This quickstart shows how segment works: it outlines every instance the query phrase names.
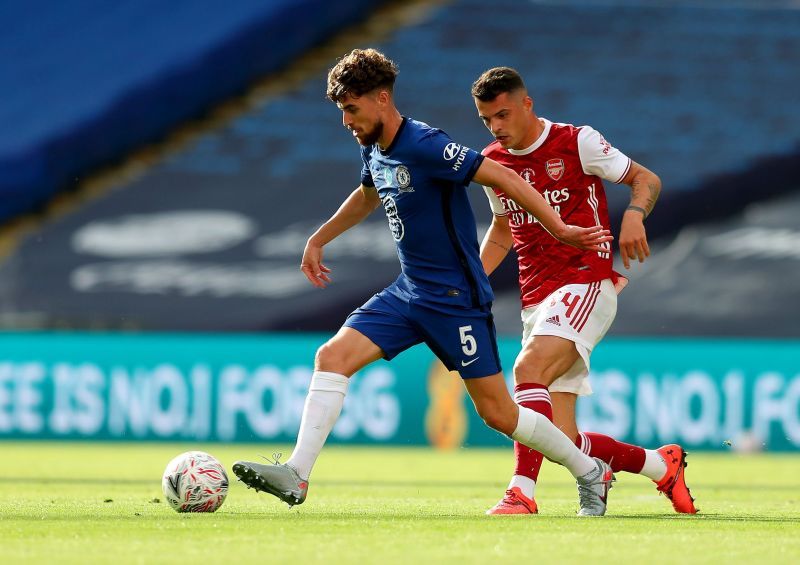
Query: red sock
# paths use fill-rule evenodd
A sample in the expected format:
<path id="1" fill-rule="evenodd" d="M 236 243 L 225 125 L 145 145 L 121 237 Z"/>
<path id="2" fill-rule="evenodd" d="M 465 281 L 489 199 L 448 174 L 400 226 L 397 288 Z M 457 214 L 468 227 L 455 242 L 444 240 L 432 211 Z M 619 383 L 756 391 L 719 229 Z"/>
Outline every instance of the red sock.
<path id="1" fill-rule="evenodd" d="M 645 461 L 645 450 L 641 447 L 617 441 L 609 436 L 588 432 L 581 432 L 575 442 L 578 447 L 589 456 L 598 458 L 609 464 L 614 472 L 623 471 L 634 473 L 639 473 L 643 468 Z"/>
<path id="2" fill-rule="evenodd" d="M 539 413 L 545 416 L 552 421 L 552 406 L 549 392 L 546 386 L 534 383 L 523 383 L 515 387 L 514 401 L 519 405 Z M 541 453 L 514 441 L 514 450 L 516 461 L 516 466 L 514 474 L 528 477 L 535 481 L 537 480 L 543 457 Z"/>

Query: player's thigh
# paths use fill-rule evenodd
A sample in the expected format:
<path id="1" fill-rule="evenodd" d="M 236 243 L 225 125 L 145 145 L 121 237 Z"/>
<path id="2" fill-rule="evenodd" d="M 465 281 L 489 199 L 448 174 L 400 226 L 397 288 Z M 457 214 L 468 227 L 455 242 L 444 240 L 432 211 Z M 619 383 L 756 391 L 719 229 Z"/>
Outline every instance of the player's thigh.
<path id="1" fill-rule="evenodd" d="M 493 318 L 489 307 L 469 308 L 456 308 L 437 310 L 421 307 L 414 307 L 412 317 L 425 342 L 449 371 L 458 371 L 462 379 L 480 378 L 497 374 L 501 369 Z"/>
<path id="2" fill-rule="evenodd" d="M 549 387 L 551 392 L 571 392 L 582 395 L 592 394 L 588 379 L 591 351 L 602 338 L 612 323 L 616 312 L 616 293 L 610 278 L 598 282 L 566 285 L 556 290 L 539 305 L 522 311 L 524 350 L 515 368 L 515 379 L 519 382 L 536 382 Z"/>
<path id="3" fill-rule="evenodd" d="M 574 342 L 564 337 L 549 335 L 535 335 L 528 340 L 515 361 L 514 370 L 514 376 L 516 384 L 527 383 L 537 383 L 547 386 L 569 370 L 580 356 Z"/>
<path id="4" fill-rule="evenodd" d="M 576 420 L 576 405 L 577 395 L 573 393 L 563 392 L 550 392 L 552 404 L 553 416 L 553 423 L 573 441 L 577 439 L 579 432 Z"/>
<path id="5" fill-rule="evenodd" d="M 516 427 L 518 419 L 518 407 L 509 394 L 503 374 L 501 372 L 493 375 L 477 378 L 470 378 L 464 379 L 465 386 L 479 415 L 491 427 L 509 436 Z"/>
<path id="6" fill-rule="evenodd" d="M 335 372 L 349 376 L 368 364 L 380 358 L 391 359 L 399 353 L 422 341 L 414 325 L 399 312 L 402 306 L 396 297 L 385 292 L 381 292 L 372 297 L 369 301 L 349 315 L 343 326 L 337 334 L 318 350 L 316 364 L 318 370 Z"/>
<path id="7" fill-rule="evenodd" d="M 351 327 L 344 326 L 330 339 L 318 349 L 315 361 L 315 370 L 335 373 L 350 376 L 365 366 L 383 357 L 384 353 L 380 347 L 359 331 Z"/>

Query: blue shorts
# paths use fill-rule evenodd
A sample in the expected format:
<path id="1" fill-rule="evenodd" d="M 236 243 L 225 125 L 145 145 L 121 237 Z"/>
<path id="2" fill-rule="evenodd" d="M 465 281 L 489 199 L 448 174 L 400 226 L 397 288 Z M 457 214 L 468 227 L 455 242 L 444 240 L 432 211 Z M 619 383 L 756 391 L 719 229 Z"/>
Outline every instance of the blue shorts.
<path id="1" fill-rule="evenodd" d="M 475 378 L 493 375 L 501 371 L 494 324 L 490 306 L 469 309 L 450 307 L 430 308 L 403 300 L 385 290 L 374 296 L 362 306 L 349 315 L 344 325 L 360 332 L 381 348 L 385 359 L 389 360 L 414 345 L 424 342 L 450 371 L 458 371 L 462 378 Z"/>

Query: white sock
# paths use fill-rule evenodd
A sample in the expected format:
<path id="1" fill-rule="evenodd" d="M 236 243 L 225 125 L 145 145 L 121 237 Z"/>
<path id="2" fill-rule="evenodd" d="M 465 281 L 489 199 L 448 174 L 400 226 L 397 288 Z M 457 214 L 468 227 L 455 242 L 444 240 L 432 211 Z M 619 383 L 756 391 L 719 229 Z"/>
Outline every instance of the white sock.
<path id="1" fill-rule="evenodd" d="M 596 470 L 597 466 L 594 460 L 584 453 L 560 430 L 545 416 L 525 407 L 520 406 L 518 424 L 511 436 L 514 440 L 540 452 L 547 458 L 564 466 L 577 478 L 585 475 Z"/>
<path id="2" fill-rule="evenodd" d="M 515 487 L 520 489 L 523 495 L 531 499 L 534 498 L 536 482 L 532 479 L 526 476 L 518 475 L 513 475 L 507 490 L 510 490 Z"/>
<path id="3" fill-rule="evenodd" d="M 639 474 L 641 474 L 657 482 L 663 478 L 667 471 L 667 467 L 665 462 L 662 457 L 657 451 L 645 449 L 645 462 L 642 469 Z"/>
<path id="4" fill-rule="evenodd" d="M 348 378 L 339 374 L 319 371 L 315 371 L 312 376 L 308 394 L 306 398 L 296 444 L 293 452 L 286 464 L 294 468 L 302 479 L 308 480 L 313 466 L 330 432 L 340 415 L 349 382 Z"/>

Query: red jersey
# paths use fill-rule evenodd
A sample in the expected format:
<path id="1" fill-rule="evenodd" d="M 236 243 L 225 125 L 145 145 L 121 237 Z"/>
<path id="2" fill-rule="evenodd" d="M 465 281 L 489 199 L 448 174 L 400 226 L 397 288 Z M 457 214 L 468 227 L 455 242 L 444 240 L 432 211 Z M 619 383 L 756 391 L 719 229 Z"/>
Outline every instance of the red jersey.
<path id="1" fill-rule="evenodd" d="M 620 183 L 630 169 L 631 160 L 605 140 L 600 133 L 588 126 L 577 127 L 567 124 L 553 123 L 542 118 L 544 130 L 538 139 L 528 148 L 521 150 L 505 149 L 496 141 L 487 146 L 481 153 L 515 171 L 543 196 L 550 206 L 557 211 L 565 223 L 585 227 L 600 225 L 610 230 L 607 201 L 601 178 Z M 494 214 L 508 216 L 519 266 L 519 279 L 522 307 L 527 308 L 541 303 L 550 293 L 567 284 L 589 283 L 613 277 L 610 242 L 603 245 L 607 248 L 603 252 L 585 251 L 559 242 L 542 227 L 536 219 L 498 189 L 485 187 Z"/>

